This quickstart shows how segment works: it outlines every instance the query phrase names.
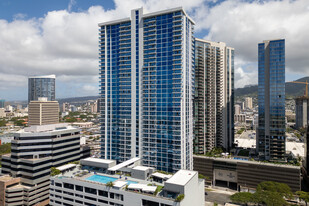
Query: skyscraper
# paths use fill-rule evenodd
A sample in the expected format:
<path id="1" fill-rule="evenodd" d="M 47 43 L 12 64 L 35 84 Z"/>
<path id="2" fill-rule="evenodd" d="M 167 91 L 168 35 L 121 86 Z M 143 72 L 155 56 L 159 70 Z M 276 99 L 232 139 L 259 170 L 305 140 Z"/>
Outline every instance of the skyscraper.
<path id="1" fill-rule="evenodd" d="M 143 15 L 143 8 L 131 10 L 131 18 L 123 19 L 99 24 L 100 30 L 100 62 L 101 88 L 100 92 L 101 98 L 101 158 L 114 159 L 120 162 L 136 156 L 142 158 L 144 165 L 155 167 L 160 170 L 174 172 L 180 169 L 192 169 L 193 129 L 193 109 L 194 75 L 193 54 L 194 50 L 193 27 L 194 23 L 181 7 Z"/>
<path id="2" fill-rule="evenodd" d="M 0 99 L 0 108 L 4 108 L 5 106 L 5 100 L 4 99 Z"/>
<path id="3" fill-rule="evenodd" d="M 307 96 L 303 96 L 295 98 L 296 118 L 296 122 L 295 127 L 298 129 L 304 127 L 302 128 L 306 128 L 308 124 L 309 116 L 309 97 Z"/>
<path id="4" fill-rule="evenodd" d="M 29 77 L 28 80 L 28 103 L 31 101 L 37 101 L 39 97 L 47 97 L 47 100 L 50 101 L 55 101 L 55 75 L 48 75 L 46 76 L 37 76 Z"/>
<path id="5" fill-rule="evenodd" d="M 217 147 L 221 147 L 229 151 L 232 146 L 234 139 L 234 49 L 226 46 L 226 44 L 222 42 L 213 42 L 200 39 L 195 39 L 195 87 L 194 110 L 195 129 L 194 152 L 197 154 L 204 154 Z"/>
<path id="6" fill-rule="evenodd" d="M 281 161 L 285 159 L 285 42 L 284 38 L 279 40 L 269 40 L 258 44 L 258 91 L 259 121 L 257 135 L 257 149 L 261 158 L 263 159 L 275 161 Z"/>

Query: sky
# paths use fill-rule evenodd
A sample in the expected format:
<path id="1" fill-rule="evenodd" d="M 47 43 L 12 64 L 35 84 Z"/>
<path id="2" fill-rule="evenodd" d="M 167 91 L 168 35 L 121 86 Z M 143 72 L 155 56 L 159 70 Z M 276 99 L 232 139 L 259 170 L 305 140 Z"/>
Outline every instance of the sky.
<path id="1" fill-rule="evenodd" d="M 0 99 L 13 100 L 27 100 L 27 76 L 56 74 L 56 98 L 98 95 L 99 91 L 98 23 L 121 18 L 129 17 L 131 9 L 143 7 L 145 13 L 181 6 L 195 22 L 195 36 L 207 40 L 224 42 L 229 46 L 235 48 L 235 88 L 242 87 L 248 85 L 257 84 L 258 79 L 257 60 L 257 44 L 269 39 L 286 39 L 286 81 L 291 81 L 309 75 L 309 24 L 309 0 L 284 0 L 280 1 L 264 0 L 155 0 L 26 0 L 0 0 Z"/>

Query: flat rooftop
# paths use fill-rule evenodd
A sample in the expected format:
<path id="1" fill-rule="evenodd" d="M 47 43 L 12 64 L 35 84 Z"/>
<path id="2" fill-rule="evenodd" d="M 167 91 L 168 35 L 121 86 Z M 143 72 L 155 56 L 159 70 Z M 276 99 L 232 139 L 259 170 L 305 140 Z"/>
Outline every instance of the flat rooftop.
<path id="1" fill-rule="evenodd" d="M 21 133 L 19 134 L 26 133 L 34 133 L 45 132 L 58 131 L 70 129 L 76 129 L 76 128 L 66 123 L 61 123 L 57 124 L 41 125 L 39 125 L 27 127 L 15 133 Z"/>
<path id="2" fill-rule="evenodd" d="M 136 170 L 145 171 L 149 169 L 150 169 L 150 167 L 142 166 L 137 166 L 132 169 Z"/>
<path id="3" fill-rule="evenodd" d="M 85 159 L 82 159 L 82 160 L 94 162 L 98 163 L 102 163 L 109 164 L 115 162 L 115 160 L 110 160 L 97 158 L 89 157 Z"/>
<path id="4" fill-rule="evenodd" d="M 76 164 L 65 164 L 67 165 L 62 165 L 62 166 L 55 168 L 61 171 L 63 171 L 74 168 L 78 165 Z"/>
<path id="5" fill-rule="evenodd" d="M 200 155 L 193 155 L 193 157 L 196 157 L 208 159 L 212 159 L 216 161 L 221 161 L 228 162 L 236 164 L 239 162 L 242 163 L 250 164 L 261 165 L 277 167 L 291 168 L 294 169 L 300 169 L 300 166 L 296 166 L 285 164 L 278 164 L 265 162 L 255 161 L 245 160 L 235 159 L 227 158 L 215 157 L 211 157 Z"/>
<path id="6" fill-rule="evenodd" d="M 112 171 L 117 171 L 124 167 L 130 166 L 129 165 L 134 163 L 140 160 L 140 158 L 136 157 L 131 159 L 130 159 L 126 161 L 112 167 L 107 170 Z"/>
<path id="7" fill-rule="evenodd" d="M 187 184 L 197 173 L 196 171 L 183 170 L 179 170 L 179 171 L 175 173 L 172 177 L 167 180 L 166 183 L 174 184 L 183 186 Z"/>

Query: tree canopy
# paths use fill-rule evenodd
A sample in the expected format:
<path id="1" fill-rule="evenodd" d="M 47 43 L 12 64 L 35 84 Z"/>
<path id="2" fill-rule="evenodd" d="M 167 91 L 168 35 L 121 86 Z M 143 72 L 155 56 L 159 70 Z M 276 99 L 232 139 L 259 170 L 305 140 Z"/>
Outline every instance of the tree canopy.
<path id="1" fill-rule="evenodd" d="M 230 199 L 235 203 L 243 204 L 247 205 L 249 203 L 266 204 L 264 205 L 271 206 L 279 206 L 288 205 L 284 198 L 290 199 L 294 196 L 290 188 L 287 184 L 269 181 L 265 181 L 258 184 L 257 189 L 256 187 L 256 192 L 252 194 L 248 192 L 243 192 L 237 193 L 231 196 Z"/>
<path id="2" fill-rule="evenodd" d="M 231 196 L 230 198 L 232 201 L 232 202 L 236 203 L 243 204 L 247 205 L 249 202 L 253 202 L 252 199 L 253 194 L 249 192 L 239 192 L 241 193 L 236 193 Z"/>
<path id="3" fill-rule="evenodd" d="M 307 206 L 307 204 L 309 201 L 309 192 L 299 191 L 298 190 L 295 194 L 299 197 L 298 198 L 304 201 L 305 201 L 306 205 Z"/>

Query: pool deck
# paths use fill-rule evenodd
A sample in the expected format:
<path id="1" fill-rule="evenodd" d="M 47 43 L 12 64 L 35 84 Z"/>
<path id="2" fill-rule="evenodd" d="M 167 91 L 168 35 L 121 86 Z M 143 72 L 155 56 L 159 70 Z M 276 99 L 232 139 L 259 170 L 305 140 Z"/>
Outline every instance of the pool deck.
<path id="1" fill-rule="evenodd" d="M 155 182 L 150 179 L 146 180 L 144 180 L 133 178 L 129 176 L 115 174 L 113 175 L 104 173 L 100 173 L 96 172 L 97 173 L 87 171 L 87 174 L 86 171 L 87 170 L 76 169 L 78 168 L 74 169 L 74 170 L 66 172 L 63 174 L 58 175 L 63 178 L 65 176 L 80 180 L 90 182 L 99 184 L 103 184 L 106 185 L 104 183 L 97 181 L 88 180 L 86 179 L 94 175 L 100 175 L 109 177 L 117 179 L 113 182 L 115 182 L 119 180 L 124 181 L 131 181 L 136 182 L 139 184 L 144 184 L 148 185 L 149 184 L 154 183 L 157 185 L 163 186 L 163 184 L 161 183 Z M 77 176 L 75 175 L 79 174 L 82 176 Z M 83 172 L 86 173 L 86 174 L 83 174 Z"/>

